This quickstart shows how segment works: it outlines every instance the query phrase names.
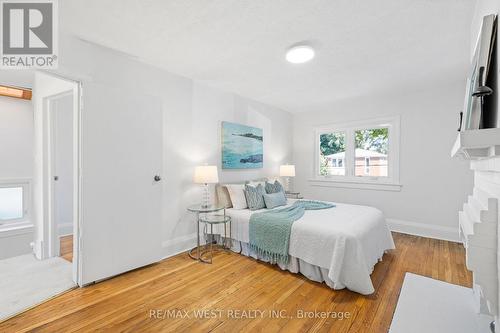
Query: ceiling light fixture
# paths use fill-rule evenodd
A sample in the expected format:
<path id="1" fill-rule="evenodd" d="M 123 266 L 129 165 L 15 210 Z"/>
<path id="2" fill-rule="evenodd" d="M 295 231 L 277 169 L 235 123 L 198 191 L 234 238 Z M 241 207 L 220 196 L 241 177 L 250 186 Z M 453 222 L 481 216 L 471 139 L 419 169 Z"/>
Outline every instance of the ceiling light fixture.
<path id="1" fill-rule="evenodd" d="M 292 47 L 287 51 L 286 56 L 286 60 L 291 63 L 295 63 L 295 64 L 308 62 L 309 61 L 313 59 L 315 55 L 315 51 L 314 50 L 311 46 L 305 45 L 297 45 Z"/>

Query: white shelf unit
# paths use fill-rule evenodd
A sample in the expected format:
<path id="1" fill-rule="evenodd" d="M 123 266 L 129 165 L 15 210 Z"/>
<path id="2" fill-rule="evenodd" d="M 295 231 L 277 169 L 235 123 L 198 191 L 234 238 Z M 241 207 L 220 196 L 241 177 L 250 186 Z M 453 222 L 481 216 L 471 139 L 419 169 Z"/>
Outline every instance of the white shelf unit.
<path id="1" fill-rule="evenodd" d="M 473 286 L 476 309 L 480 313 L 493 315 L 498 325 L 499 311 L 499 293 L 500 289 L 499 280 L 500 263 L 498 257 L 500 251 L 498 246 L 499 220 L 500 179 L 500 129 L 467 130 L 459 133 L 451 152 L 451 156 L 470 161 L 471 169 L 474 173 L 474 185 L 473 192 L 459 213 L 459 234 L 466 250 L 466 266 L 473 274 Z"/>
<path id="2" fill-rule="evenodd" d="M 460 157 L 464 159 L 478 159 L 495 157 L 496 156 L 500 156 L 500 128 L 493 128 L 491 129 L 469 130 L 459 132 L 456 140 L 451 152 L 451 157 Z"/>
<path id="3" fill-rule="evenodd" d="M 485 192 L 478 188 L 474 188 L 473 194 L 463 206 L 463 210 L 459 212 L 459 216 L 460 236 L 466 249 L 466 264 L 468 269 L 473 272 L 474 280 L 474 290 L 477 300 L 476 304 L 478 312 L 485 313 L 496 314 L 498 310 L 498 282 L 497 249 L 498 211 L 498 199 L 491 197 Z"/>

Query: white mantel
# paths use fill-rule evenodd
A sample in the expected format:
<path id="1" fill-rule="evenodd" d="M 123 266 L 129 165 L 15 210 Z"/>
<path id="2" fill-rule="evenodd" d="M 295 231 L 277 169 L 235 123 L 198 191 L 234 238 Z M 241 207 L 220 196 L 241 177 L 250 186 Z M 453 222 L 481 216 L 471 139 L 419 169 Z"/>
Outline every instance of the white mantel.
<path id="1" fill-rule="evenodd" d="M 460 236 L 466 250 L 466 260 L 467 268 L 473 272 L 473 288 L 476 299 L 477 311 L 494 316 L 499 328 L 499 278 L 500 264 L 497 259 L 499 251 L 498 242 L 499 203 L 500 197 L 500 129 L 465 130 L 459 133 L 451 153 L 452 157 L 458 157 L 466 160 L 470 160 L 471 168 L 474 172 L 474 185 L 473 192 L 463 206 L 463 210 L 459 212 L 459 228 Z"/>
<path id="2" fill-rule="evenodd" d="M 500 156 L 500 128 L 490 128 L 492 129 L 470 130 L 462 131 L 458 133 L 457 138 L 451 152 L 451 157 L 459 157 L 472 160 L 479 159 L 489 158 L 497 156 Z"/>

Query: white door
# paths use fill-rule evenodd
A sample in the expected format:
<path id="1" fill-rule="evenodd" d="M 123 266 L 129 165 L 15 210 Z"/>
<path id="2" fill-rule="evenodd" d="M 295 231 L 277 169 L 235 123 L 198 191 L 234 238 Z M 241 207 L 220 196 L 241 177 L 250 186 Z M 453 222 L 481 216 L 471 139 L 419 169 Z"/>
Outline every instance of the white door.
<path id="1" fill-rule="evenodd" d="M 53 203 L 54 232 L 55 246 L 54 255 L 60 256 L 60 236 L 73 235 L 73 194 L 74 190 L 73 183 L 74 179 L 73 158 L 73 94 L 67 94 L 51 101 L 51 111 L 52 127 L 51 132 L 52 144 L 51 159 L 52 157 Z"/>
<path id="2" fill-rule="evenodd" d="M 154 97 L 144 95 L 136 91 L 126 91 L 96 84 L 85 84 L 82 91 L 83 97 L 83 105 L 81 115 L 81 140 L 82 144 L 81 169 L 81 253 L 81 285 L 119 274 L 161 260 L 161 199 L 162 189 L 161 180 L 155 180 L 155 176 L 161 177 L 162 161 L 162 113 L 160 100 Z"/>

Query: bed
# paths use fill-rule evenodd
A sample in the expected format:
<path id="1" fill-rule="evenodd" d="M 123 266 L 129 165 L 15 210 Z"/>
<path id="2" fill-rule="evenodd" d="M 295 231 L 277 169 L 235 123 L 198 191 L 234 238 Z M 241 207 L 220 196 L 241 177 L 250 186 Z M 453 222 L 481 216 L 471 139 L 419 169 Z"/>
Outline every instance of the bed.
<path id="1" fill-rule="evenodd" d="M 323 282 L 333 289 L 341 289 L 345 288 L 366 295 L 374 292 L 374 288 L 370 277 L 375 265 L 382 257 L 385 252 L 395 248 L 392 236 L 381 211 L 373 207 L 336 203 L 336 207 L 322 210 L 307 210 L 303 217 L 293 223 L 290 236 L 289 251 L 290 259 L 288 264 L 278 264 L 280 268 L 295 273 L 301 273 L 309 279 L 318 282 Z M 227 208 L 225 213 L 232 217 L 231 235 L 232 239 L 232 250 L 243 255 L 266 261 L 250 249 L 249 242 L 249 221 L 252 214 L 263 210 L 252 211 L 248 209 L 239 209 Z M 293 204 L 297 200 L 289 199 L 287 205 Z"/>

